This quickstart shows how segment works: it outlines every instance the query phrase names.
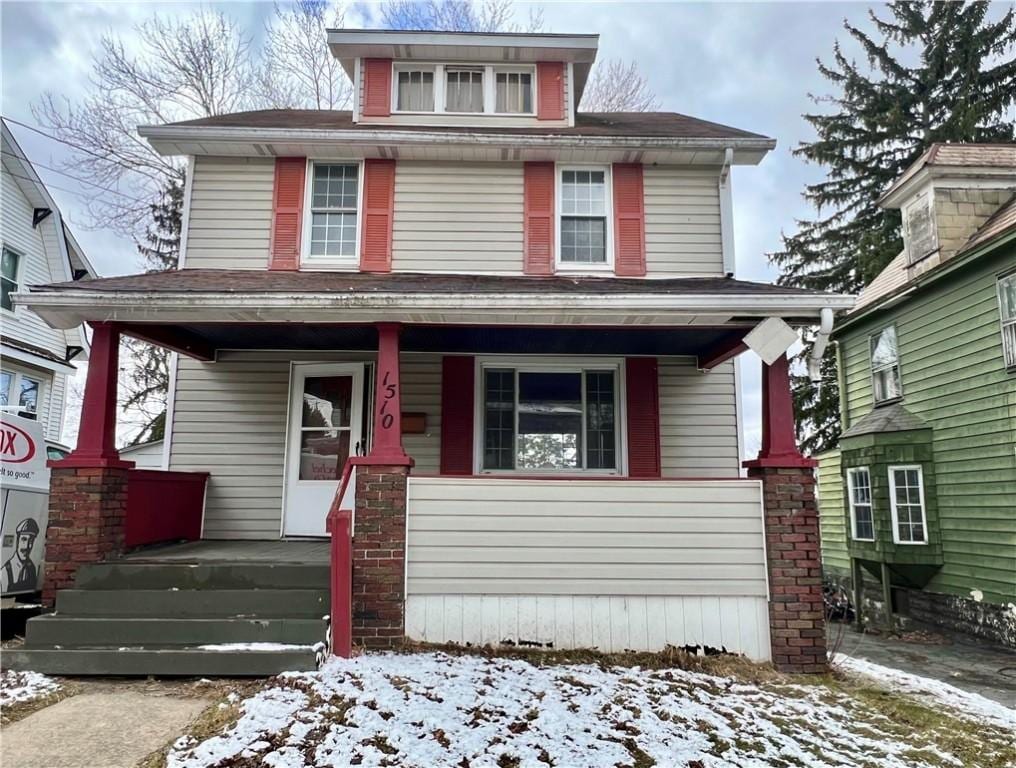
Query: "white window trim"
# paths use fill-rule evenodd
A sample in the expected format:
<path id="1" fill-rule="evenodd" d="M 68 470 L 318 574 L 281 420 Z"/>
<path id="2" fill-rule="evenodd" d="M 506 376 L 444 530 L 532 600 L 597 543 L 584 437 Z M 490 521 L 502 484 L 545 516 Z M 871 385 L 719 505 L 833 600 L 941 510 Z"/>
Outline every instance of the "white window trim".
<path id="1" fill-rule="evenodd" d="M 467 62 L 435 62 L 397 61 L 392 63 L 391 92 L 391 113 L 399 115 L 442 115 L 462 117 L 506 117 L 533 118 L 537 116 L 538 94 L 538 84 L 535 64 L 514 64 L 508 65 L 486 64 L 471 64 Z M 483 70 L 483 102 L 484 108 L 482 112 L 463 112 L 449 111 L 445 109 L 446 86 L 445 67 Z M 521 72 L 530 74 L 532 87 L 531 112 L 496 112 L 496 74 L 500 72 Z M 399 71 L 433 71 L 433 110 L 403 110 L 398 108 L 398 75 Z"/>
<path id="2" fill-rule="evenodd" d="M 49 411 L 50 411 L 48 398 L 51 392 L 52 374 L 24 370 L 5 363 L 3 372 L 11 375 L 11 387 L 8 393 L 8 405 L 4 411 L 16 415 L 20 414 L 21 410 L 19 403 L 13 402 L 13 395 L 20 395 L 20 383 L 24 377 L 39 383 L 36 407 L 35 420 L 43 425 L 44 431 L 48 432 Z"/>
<path id="3" fill-rule="evenodd" d="M 852 540 L 870 542 L 874 542 L 875 520 L 874 490 L 873 486 L 872 477 L 869 467 L 865 466 L 861 467 L 851 467 L 847 469 L 847 497 L 850 516 L 851 534 Z M 871 538 L 862 538 L 857 535 L 857 521 L 855 509 L 855 505 L 854 490 L 852 480 L 853 475 L 862 472 L 867 474 L 870 499 L 868 506 L 871 513 L 873 534 Z"/>
<path id="4" fill-rule="evenodd" d="M 925 546 L 929 543 L 923 472 L 922 465 L 916 464 L 906 465 L 889 465 L 888 472 L 893 540 L 895 544 L 904 545 Z M 899 537 L 896 494 L 895 471 L 916 470 L 918 474 L 919 489 L 919 497 L 921 509 L 921 520 L 924 536 L 924 541 L 902 541 Z"/>
<path id="5" fill-rule="evenodd" d="M 301 267 L 313 267 L 317 269 L 328 270 L 346 271 L 359 269 L 362 226 L 363 220 L 363 207 L 364 164 L 362 159 L 308 158 L 305 173 L 305 181 L 303 215 L 301 237 Z M 358 169 L 357 184 L 356 233 L 353 256 L 349 257 L 311 257 L 310 252 L 311 247 L 313 172 L 315 163 L 327 165 L 355 165 Z"/>
<path id="6" fill-rule="evenodd" d="M 506 356 L 478 356 L 474 362 L 473 469 L 475 475 L 514 476 L 544 475 L 549 479 L 580 476 L 603 477 L 628 477 L 627 446 L 626 381 L 624 358 L 612 357 L 582 357 L 552 358 L 537 356 Z M 617 467 L 612 470 L 598 469 L 543 470 L 533 469 L 483 469 L 484 428 L 483 375 L 486 368 L 512 368 L 519 372 L 581 372 L 592 369 L 605 370 L 609 369 L 615 372 L 615 432 Z M 516 442 L 518 437 L 517 423 L 518 413 L 517 406 L 518 392 L 516 386 L 515 433 Z M 585 389 L 583 386 L 583 437 L 586 429 L 585 408 Z M 583 439 L 583 450 L 587 447 Z"/>
<path id="7" fill-rule="evenodd" d="M 605 273 L 612 274 L 615 269 L 614 236 L 614 211 L 612 193 L 612 168 L 610 164 L 555 163 L 555 177 L 555 271 L 573 274 L 582 274 L 601 275 Z M 591 170 L 604 170 L 605 196 L 604 202 L 606 223 L 605 262 L 601 264 L 590 264 L 563 262 L 561 258 L 562 250 L 561 223 L 563 217 L 562 206 L 562 179 L 564 171 L 588 171 Z"/>
<path id="8" fill-rule="evenodd" d="M 0 241 L 0 249 L 5 249 L 13 253 L 17 256 L 18 260 L 17 268 L 14 280 L 16 284 L 15 292 L 20 291 L 22 285 L 27 257 L 26 253 L 21 249 Z M 12 318 L 19 318 L 21 306 L 15 305 L 12 309 L 7 309 L 0 306 L 0 316 L 4 316 Z"/>
<path id="9" fill-rule="evenodd" d="M 883 327 L 868 337 L 868 349 L 872 402 L 876 406 L 898 402 L 904 399 L 901 358 L 899 346 L 899 333 L 894 323 Z M 878 339 L 884 331 L 892 328 L 896 341 L 896 361 L 894 366 L 880 366 L 877 371 L 887 370 L 892 367 L 896 367 L 899 389 L 899 395 L 890 398 L 878 399 L 877 394 L 875 380 L 876 369 L 873 358 L 874 347 L 872 341 Z"/>
<path id="10" fill-rule="evenodd" d="M 1002 283 L 1009 280 L 1016 281 L 1016 272 L 1011 272 L 999 275 L 996 281 L 996 297 L 999 310 L 999 317 L 1003 351 L 1003 361 L 1008 371 L 1016 371 L 1016 315 L 1010 318 L 1006 318 L 1004 305 L 1002 299 Z"/>

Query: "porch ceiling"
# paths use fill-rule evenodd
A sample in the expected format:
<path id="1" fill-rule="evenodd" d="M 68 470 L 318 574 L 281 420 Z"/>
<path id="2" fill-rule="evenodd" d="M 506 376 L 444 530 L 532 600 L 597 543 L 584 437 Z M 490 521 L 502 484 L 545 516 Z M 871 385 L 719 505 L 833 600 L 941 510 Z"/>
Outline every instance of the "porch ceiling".
<path id="1" fill-rule="evenodd" d="M 481 353 L 600 355 L 685 355 L 705 359 L 719 350 L 735 346 L 752 325 L 653 327 L 639 328 L 447 325 L 410 324 L 403 327 L 399 346 L 403 352 Z M 377 349 L 378 335 L 375 326 L 301 323 L 218 324 L 200 323 L 163 324 L 129 323 L 121 327 L 123 333 L 162 345 L 198 359 L 213 360 L 218 350 L 235 350 L 372 351 Z"/>

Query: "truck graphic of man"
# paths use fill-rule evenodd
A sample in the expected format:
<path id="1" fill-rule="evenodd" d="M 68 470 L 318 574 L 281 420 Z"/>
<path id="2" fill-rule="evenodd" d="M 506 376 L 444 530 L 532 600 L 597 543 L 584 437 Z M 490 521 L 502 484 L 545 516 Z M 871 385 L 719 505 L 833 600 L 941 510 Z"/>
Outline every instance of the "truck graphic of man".
<path id="1" fill-rule="evenodd" d="M 18 524 L 15 531 L 16 539 L 15 553 L 3 565 L 0 571 L 4 583 L 3 592 L 33 591 L 37 589 L 38 570 L 31 557 L 35 542 L 39 534 L 39 526 L 33 518 L 26 518 Z"/>

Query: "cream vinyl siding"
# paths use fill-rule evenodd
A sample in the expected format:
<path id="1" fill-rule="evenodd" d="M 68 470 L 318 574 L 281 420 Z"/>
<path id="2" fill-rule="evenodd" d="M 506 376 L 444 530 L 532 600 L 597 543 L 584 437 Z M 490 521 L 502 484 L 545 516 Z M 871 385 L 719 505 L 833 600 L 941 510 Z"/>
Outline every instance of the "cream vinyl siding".
<path id="1" fill-rule="evenodd" d="M 23 290 L 28 286 L 66 280 L 65 274 L 60 267 L 62 257 L 59 251 L 54 215 L 49 216 L 36 229 L 32 227 L 33 207 L 19 185 L 21 181 L 12 174 L 23 175 L 18 168 L 5 159 L 0 178 L 0 241 L 20 255 L 19 274 L 19 290 Z M 65 332 L 48 327 L 39 316 L 22 306 L 17 306 L 12 314 L 5 311 L 0 313 L 4 334 L 23 342 L 46 350 L 63 359 L 67 342 Z"/>
<path id="2" fill-rule="evenodd" d="M 655 277 L 718 276 L 723 274 L 723 260 L 719 193 L 718 189 L 719 169 L 698 169 L 683 167 L 645 165 L 644 170 L 645 222 L 647 274 Z"/>
<path id="3" fill-rule="evenodd" d="M 403 448 L 415 461 L 413 473 L 435 474 L 440 471 L 441 401 L 441 355 L 434 353 L 400 355 L 400 372 L 402 388 L 402 412 L 407 413 L 425 413 L 426 429 L 425 434 L 403 434 Z"/>
<path id="4" fill-rule="evenodd" d="M 49 374 L 52 378 L 48 386 L 48 393 L 44 393 L 48 410 L 45 416 L 45 422 L 46 437 L 51 440 L 61 442 L 62 431 L 64 418 L 64 411 L 66 400 L 66 374 L 60 373 Z"/>
<path id="5" fill-rule="evenodd" d="M 660 428 L 662 471 L 664 477 L 738 477 L 740 470 L 734 370 L 735 361 L 727 361 L 706 374 L 697 370 L 695 357 L 659 358 Z"/>
<path id="6" fill-rule="evenodd" d="M 186 268 L 246 269 L 268 269 L 274 181 L 274 160 L 270 158 L 233 158 L 196 156 L 194 160 L 185 263 Z"/>
<path id="7" fill-rule="evenodd" d="M 468 273 L 501 272 L 521 274 L 523 269 L 523 165 L 519 163 L 462 163 L 405 161 L 396 164 L 395 207 L 393 230 L 393 269 L 400 271 L 431 271 Z"/>

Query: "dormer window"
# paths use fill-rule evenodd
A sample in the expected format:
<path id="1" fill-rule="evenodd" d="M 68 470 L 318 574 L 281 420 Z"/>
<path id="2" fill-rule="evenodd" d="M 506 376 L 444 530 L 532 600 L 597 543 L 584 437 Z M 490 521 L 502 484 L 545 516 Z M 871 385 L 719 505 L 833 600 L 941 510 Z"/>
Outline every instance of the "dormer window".
<path id="1" fill-rule="evenodd" d="M 396 107 L 398 111 L 409 112 L 431 112 L 435 111 L 434 88 L 435 73 L 433 68 L 407 68 L 397 67 L 396 72 Z"/>
<path id="2" fill-rule="evenodd" d="M 484 112 L 484 68 L 457 68 L 447 67 L 445 71 L 446 88 L 445 107 L 445 112 L 468 113 Z"/>
<path id="3" fill-rule="evenodd" d="M 523 116 L 535 116 L 535 65 L 516 65 L 510 66 L 482 65 L 424 64 L 404 62 L 393 64 L 393 101 L 395 113 L 477 114 Z"/>

